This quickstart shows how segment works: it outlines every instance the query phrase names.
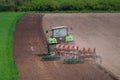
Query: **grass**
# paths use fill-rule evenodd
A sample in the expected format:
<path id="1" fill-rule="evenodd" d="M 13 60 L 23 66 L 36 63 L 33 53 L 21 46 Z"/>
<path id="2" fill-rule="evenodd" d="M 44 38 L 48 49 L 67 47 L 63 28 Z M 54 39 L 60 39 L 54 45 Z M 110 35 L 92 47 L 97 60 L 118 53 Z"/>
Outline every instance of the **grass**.
<path id="1" fill-rule="evenodd" d="M 70 11 L 75 10 L 73 11 L 88 10 L 120 10 L 120 0 L 29 0 L 24 2 L 23 3 L 23 4 L 19 6 L 17 6 L 18 11 L 57 11 L 55 10 L 62 11 L 68 11 L 68 10 Z"/>
<path id="2" fill-rule="evenodd" d="M 14 30 L 15 26 L 17 22 L 24 13 L 18 12 L 20 13 L 8 12 L 1 12 L 0 15 L 0 80 L 18 80 L 18 73 L 14 59 L 13 54 L 13 46 Z"/>
<path id="3" fill-rule="evenodd" d="M 43 14 L 46 13 L 44 14 L 49 13 L 120 13 L 120 10 L 81 10 L 79 11 L 28 11 L 25 13 L 30 14 L 43 13 Z"/>

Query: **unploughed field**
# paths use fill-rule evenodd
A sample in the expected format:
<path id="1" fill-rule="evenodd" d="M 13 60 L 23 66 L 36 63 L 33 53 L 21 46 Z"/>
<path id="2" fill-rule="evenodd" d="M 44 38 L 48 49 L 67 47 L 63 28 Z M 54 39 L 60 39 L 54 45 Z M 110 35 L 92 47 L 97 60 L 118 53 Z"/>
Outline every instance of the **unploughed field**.
<path id="1" fill-rule="evenodd" d="M 17 13 L 5 12 L 7 13 L 1 12 L 0 15 L 0 80 L 17 80 L 18 78 L 18 73 L 15 62 L 14 63 L 13 52 L 13 46 L 12 48 L 13 42 L 14 28 L 17 22 L 23 14 L 24 13 Z"/>
<path id="2" fill-rule="evenodd" d="M 44 34 L 44 30 L 46 30 L 50 28 L 50 26 L 58 26 L 63 25 L 72 26 L 74 30 L 70 32 L 74 37 L 76 44 L 80 46 L 81 47 L 94 47 L 97 49 L 97 53 L 103 57 L 103 61 L 102 65 L 109 70 L 118 76 L 119 76 L 119 48 L 120 44 L 119 43 L 120 34 L 119 36 L 120 15 L 119 13 L 117 14 L 43 14 L 45 15 L 38 14 L 34 14 L 26 15 L 20 20 L 16 26 L 15 36 L 14 41 L 14 54 L 17 66 L 19 73 L 19 79 L 22 80 L 67 80 L 65 79 L 74 80 L 115 80 L 110 76 L 102 70 L 95 66 L 94 65 L 85 63 L 86 64 L 69 64 L 71 65 L 64 64 L 63 65 L 61 61 L 41 61 L 41 57 L 37 54 L 47 53 L 46 38 L 47 37 L 51 36 L 46 34 Z"/>
<path id="3" fill-rule="evenodd" d="M 50 29 L 50 26 L 56 26 L 65 25 L 73 27 L 73 31 L 71 31 L 71 33 L 74 37 L 76 44 L 77 46 L 78 44 L 81 48 L 85 47 L 88 48 L 95 47 L 98 55 L 102 56 L 103 60 L 102 66 L 116 75 L 120 77 L 120 48 L 119 50 L 120 46 L 120 13 L 112 13 L 114 14 L 108 13 L 86 13 L 82 14 L 46 14 L 43 18 L 43 24 L 44 30 Z M 49 35 L 46 36 L 49 37 Z"/>

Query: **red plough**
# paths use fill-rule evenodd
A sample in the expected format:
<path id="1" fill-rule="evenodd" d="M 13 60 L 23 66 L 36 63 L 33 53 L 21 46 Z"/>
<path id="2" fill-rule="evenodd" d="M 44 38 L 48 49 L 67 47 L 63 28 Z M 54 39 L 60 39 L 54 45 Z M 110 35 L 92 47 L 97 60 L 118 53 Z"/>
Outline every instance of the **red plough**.
<path id="1" fill-rule="evenodd" d="M 99 63 L 103 62 L 102 61 L 101 57 L 96 54 L 96 49 L 94 48 L 79 48 L 79 46 L 67 45 L 61 44 L 57 44 L 55 48 L 55 54 L 58 55 L 68 55 L 73 56 L 77 58 L 81 59 L 85 61 L 91 61 L 98 64 Z"/>

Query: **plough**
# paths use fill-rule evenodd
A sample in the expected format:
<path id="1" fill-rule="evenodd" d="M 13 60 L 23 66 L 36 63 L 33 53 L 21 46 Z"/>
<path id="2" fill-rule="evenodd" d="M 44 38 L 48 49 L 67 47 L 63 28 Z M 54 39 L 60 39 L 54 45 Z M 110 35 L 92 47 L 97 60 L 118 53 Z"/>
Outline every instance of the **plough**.
<path id="1" fill-rule="evenodd" d="M 59 59 L 57 58 L 61 59 L 59 58 L 63 56 L 68 57 L 64 59 L 64 63 L 84 63 L 86 61 L 87 62 L 91 62 L 96 63 L 97 61 L 97 64 L 102 62 L 102 61 L 101 57 L 96 54 L 96 49 L 94 48 L 79 48 L 79 46 L 68 45 L 62 44 L 57 44 L 55 47 L 53 52 L 47 56 L 45 57 L 46 56 L 42 57 L 45 59 L 46 57 L 47 60 L 52 59 L 52 60 L 55 59 Z M 53 56 L 54 54 L 54 58 Z"/>
<path id="2" fill-rule="evenodd" d="M 56 44 L 55 50 L 55 54 L 60 56 L 61 55 L 66 55 L 64 56 L 69 55 L 74 57 L 66 59 L 63 61 L 68 61 L 66 60 L 73 62 L 75 62 L 76 59 L 76 62 L 82 61 L 80 62 L 87 61 L 91 61 L 96 62 L 96 60 L 99 60 L 99 63 L 103 62 L 102 61 L 101 57 L 96 54 L 96 49 L 94 48 L 79 48 L 79 46 L 67 45 L 62 44 L 58 44 L 57 46 Z"/>
<path id="3" fill-rule="evenodd" d="M 61 57 L 53 54 L 49 54 L 47 55 L 42 57 L 42 59 L 47 61 L 50 60 L 55 60 L 60 58 Z"/>

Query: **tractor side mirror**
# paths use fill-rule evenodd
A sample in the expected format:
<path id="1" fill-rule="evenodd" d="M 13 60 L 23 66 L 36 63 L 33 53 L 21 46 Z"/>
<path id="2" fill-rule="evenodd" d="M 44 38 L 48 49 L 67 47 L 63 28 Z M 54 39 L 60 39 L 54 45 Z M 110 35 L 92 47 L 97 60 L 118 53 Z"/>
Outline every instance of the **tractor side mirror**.
<path id="1" fill-rule="evenodd" d="M 48 30 L 46 30 L 46 33 L 48 33 Z"/>

